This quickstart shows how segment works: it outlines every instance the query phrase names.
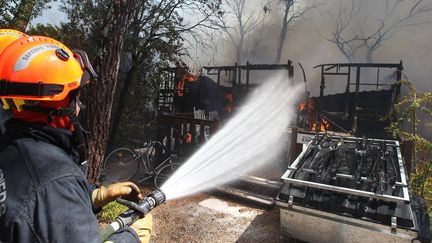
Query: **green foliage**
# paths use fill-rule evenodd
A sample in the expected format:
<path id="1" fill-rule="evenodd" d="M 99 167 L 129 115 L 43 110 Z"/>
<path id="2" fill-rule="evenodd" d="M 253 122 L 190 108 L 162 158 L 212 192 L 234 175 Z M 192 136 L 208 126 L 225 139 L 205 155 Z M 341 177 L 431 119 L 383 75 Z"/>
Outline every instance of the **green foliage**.
<path id="1" fill-rule="evenodd" d="M 90 49 L 85 33 L 81 30 L 76 28 L 69 23 L 63 23 L 59 26 L 54 26 L 49 24 L 47 25 L 38 24 L 29 28 L 30 29 L 26 32 L 30 35 L 38 35 L 47 36 L 55 39 L 61 42 L 67 46 L 74 49 L 81 49 L 86 50 Z"/>
<path id="2" fill-rule="evenodd" d="M 432 142 L 421 136 L 418 131 L 418 127 L 422 121 L 419 118 L 419 114 L 423 113 L 432 118 L 432 92 L 420 92 L 416 90 L 412 83 L 408 80 L 397 81 L 397 84 L 401 84 L 408 88 L 409 93 L 394 107 L 394 112 L 400 115 L 398 119 L 390 124 L 386 129 L 395 138 L 400 138 L 413 141 L 413 145 L 412 168 L 410 185 L 413 193 L 420 195 L 425 198 L 426 203 L 428 206 L 429 214 L 432 215 L 432 179 L 431 175 L 432 169 L 432 163 L 431 159 L 432 151 Z M 410 129 L 407 131 L 402 129 L 402 124 L 409 124 Z"/>
<path id="3" fill-rule="evenodd" d="M 97 216 L 98 220 L 103 221 L 112 221 L 119 215 L 124 212 L 128 209 L 127 207 L 120 204 L 114 201 L 103 207 L 102 211 L 97 214 Z"/>
<path id="4" fill-rule="evenodd" d="M 185 23 L 179 12 L 201 9 L 205 16 L 211 15 L 220 4 L 220 0 L 202 1 L 179 0 L 173 1 L 163 1 L 143 0 L 134 15 L 125 44 L 125 52 L 128 65 L 124 65 L 125 72 L 124 79 L 120 79 L 118 91 L 113 109 L 113 119 L 110 138 L 110 148 L 120 145 L 128 145 L 128 140 L 143 140 L 151 139 L 152 135 L 145 130 L 145 125 L 153 118 L 151 112 L 146 112 L 157 95 L 159 85 L 165 77 L 163 69 L 185 56 L 183 44 L 186 34 L 191 34 L 194 27 L 200 24 L 193 25 Z"/>
<path id="5" fill-rule="evenodd" d="M 11 21 L 14 16 L 15 10 L 18 5 L 20 1 L 16 0 L 3 0 L 5 1 L 0 1 L 0 26 L 9 26 L 10 21 Z"/>
<path id="6" fill-rule="evenodd" d="M 432 170 L 432 164 L 429 160 L 429 162 L 425 164 L 421 164 L 414 173 L 411 174 L 410 183 L 411 191 L 416 194 L 418 195 L 422 195 L 425 200 L 426 204 L 428 207 L 428 211 L 429 215 L 432 215 L 432 178 L 431 174 Z"/>
<path id="7" fill-rule="evenodd" d="M 432 92 L 418 92 L 409 80 L 396 81 L 396 84 L 403 85 L 408 88 L 409 93 L 394 107 L 394 112 L 400 115 L 398 119 L 390 124 L 387 130 L 394 138 L 402 138 L 406 140 L 412 140 L 414 143 L 414 148 L 413 159 L 414 169 L 416 169 L 417 162 L 424 162 L 423 160 L 417 161 L 417 153 L 421 152 L 426 154 L 432 153 L 432 143 L 423 137 L 418 132 L 418 127 L 421 122 L 419 118 L 419 113 L 421 112 L 432 118 L 432 111 L 430 107 L 432 106 Z M 410 127 L 409 132 L 402 129 L 402 123 L 407 123 Z"/>
<path id="8" fill-rule="evenodd" d="M 184 42 L 199 37 L 193 30 L 200 26 L 205 26 L 209 17 L 216 13 L 222 0 L 178 0 L 168 1 L 146 0 L 137 0 L 137 7 L 132 14 L 132 20 L 129 25 L 123 49 L 119 73 L 112 110 L 111 130 L 110 139 L 116 142 L 133 139 L 142 140 L 146 137 L 145 126 L 153 117 L 145 112 L 157 95 L 159 84 L 163 80 L 162 69 L 175 63 L 185 55 Z M 94 63 L 95 58 L 99 53 L 95 53 L 101 48 L 94 48 L 100 45 L 101 36 L 106 28 L 106 20 L 111 0 L 62 0 L 61 10 L 66 14 L 68 21 L 59 26 L 43 25 L 38 25 L 31 28 L 29 33 L 49 36 L 59 40 L 72 49 L 83 49 L 88 53 L 90 60 Z M 91 99 L 83 90 L 81 100 L 88 104 Z M 185 21 L 182 16 L 187 15 L 194 16 L 193 20 Z M 85 113 L 80 117 L 86 120 Z"/>
<path id="9" fill-rule="evenodd" d="M 56 0 L 4 0 L 0 2 L 0 13 L 2 13 L 0 16 L 0 26 L 7 26 L 10 28 L 16 29 L 21 31 L 25 31 L 28 26 L 30 20 L 40 15 L 44 9 L 49 9 L 50 7 L 49 3 Z"/>

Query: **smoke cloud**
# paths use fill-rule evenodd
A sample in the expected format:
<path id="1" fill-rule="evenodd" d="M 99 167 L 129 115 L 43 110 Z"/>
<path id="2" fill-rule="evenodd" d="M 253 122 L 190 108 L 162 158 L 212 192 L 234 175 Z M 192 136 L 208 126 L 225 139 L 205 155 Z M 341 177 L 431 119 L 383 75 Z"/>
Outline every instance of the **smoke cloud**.
<path id="1" fill-rule="evenodd" d="M 343 14 L 347 14 L 351 7 L 351 1 L 329 0 L 331 1 L 301 1 L 303 7 L 314 5 L 316 6 L 294 21 L 289 27 L 281 62 L 285 63 L 289 58 L 295 63 L 300 62 L 305 69 L 307 77 L 307 85 L 313 96 L 319 95 L 320 70 L 312 67 L 325 63 L 349 62 L 334 43 L 330 42 L 324 38 L 330 38 L 335 29 L 335 25 L 332 21 L 330 14 L 337 15 L 339 8 L 343 9 Z M 414 83 L 419 91 L 431 91 L 430 79 L 432 75 L 432 57 L 431 53 L 432 49 L 432 1 L 424 1 L 420 4 L 425 12 L 404 22 L 390 31 L 380 46 L 373 54 L 373 62 L 399 63 L 402 59 L 404 67 L 404 75 Z M 254 30 L 246 35 L 246 42 L 242 50 L 242 58 L 244 64 L 247 60 L 252 63 L 274 63 L 276 55 L 277 45 L 282 24 L 284 4 L 274 5 L 283 1 L 274 1 L 266 15 L 264 20 L 257 21 Z M 394 9 L 390 15 L 391 8 L 398 1 L 392 0 L 385 1 L 363 0 L 357 2 L 358 10 L 345 31 L 343 36 L 347 39 L 358 34 L 371 35 L 379 30 L 383 22 L 387 26 L 391 23 L 396 23 L 409 13 L 412 7 L 417 1 L 404 1 Z M 232 65 L 234 57 L 229 57 L 235 53 L 235 47 L 228 41 L 222 41 L 223 46 L 218 47 L 219 52 L 217 65 Z M 421 127 L 426 136 L 432 137 L 432 122 L 426 120 Z M 258 4 L 254 1 L 248 0 L 248 9 L 254 9 L 255 13 L 260 14 L 256 10 L 268 2 L 263 0 Z M 355 54 L 356 62 L 366 62 L 366 51 L 361 49 Z M 343 92 L 345 88 L 340 88 L 340 83 L 334 84 L 334 88 L 330 82 L 326 86 L 333 92 Z M 295 82 L 299 83 L 304 80 L 300 70 L 296 64 L 295 77 Z M 230 21 L 234 29 L 237 24 L 235 20 Z"/>

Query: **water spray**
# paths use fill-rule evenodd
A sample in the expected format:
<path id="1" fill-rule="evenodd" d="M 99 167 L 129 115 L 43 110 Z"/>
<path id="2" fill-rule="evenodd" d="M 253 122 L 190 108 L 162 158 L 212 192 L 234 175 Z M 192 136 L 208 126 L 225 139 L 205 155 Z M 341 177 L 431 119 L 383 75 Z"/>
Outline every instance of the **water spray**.
<path id="1" fill-rule="evenodd" d="M 166 201 L 182 197 L 213 188 L 237 178 L 253 170 L 272 162 L 284 147 L 284 133 L 295 112 L 295 104 L 305 87 L 297 85 L 293 87 L 289 85 L 289 81 L 282 74 L 268 79 L 260 87 L 255 90 L 235 116 L 220 130 L 184 163 L 164 184 L 160 190 L 156 190 L 137 204 L 119 198 L 118 202 L 130 208 L 101 232 L 104 240 L 121 228 L 134 222 L 139 218 L 145 216 L 150 210 Z"/>
<path id="2" fill-rule="evenodd" d="M 154 190 L 152 193 L 137 203 L 132 202 L 121 198 L 118 198 L 116 201 L 121 204 L 128 207 L 130 209 L 120 215 L 108 226 L 101 231 L 101 236 L 103 242 L 114 233 L 123 227 L 132 225 L 138 219 L 143 217 L 153 209 L 157 206 L 162 204 L 166 201 L 166 197 L 164 193 L 160 190 Z"/>
<path id="3" fill-rule="evenodd" d="M 162 185 L 161 189 L 166 195 L 166 200 L 171 200 L 214 188 L 231 181 L 278 160 L 277 156 L 281 154 L 286 147 L 287 129 L 293 117 L 295 117 L 297 100 L 301 97 L 304 90 L 303 84 L 292 86 L 290 81 L 285 76 L 284 72 L 262 81 L 261 85 L 254 90 L 244 103 L 221 129 L 216 133 L 197 151 Z"/>

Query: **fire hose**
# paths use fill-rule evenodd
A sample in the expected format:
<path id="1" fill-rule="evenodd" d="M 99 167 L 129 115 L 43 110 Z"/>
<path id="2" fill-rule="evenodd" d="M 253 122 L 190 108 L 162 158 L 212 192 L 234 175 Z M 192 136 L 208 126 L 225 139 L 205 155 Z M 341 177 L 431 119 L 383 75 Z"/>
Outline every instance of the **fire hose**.
<path id="1" fill-rule="evenodd" d="M 106 227 L 101 231 L 101 235 L 102 241 L 106 240 L 113 234 L 117 231 L 123 228 L 123 227 L 132 225 L 138 219 L 143 217 L 155 207 L 164 203 L 166 199 L 165 194 L 159 190 L 155 190 L 149 195 L 137 203 L 132 202 L 121 198 L 118 198 L 116 201 L 121 204 L 128 207 L 130 209 L 118 216 L 111 224 Z"/>

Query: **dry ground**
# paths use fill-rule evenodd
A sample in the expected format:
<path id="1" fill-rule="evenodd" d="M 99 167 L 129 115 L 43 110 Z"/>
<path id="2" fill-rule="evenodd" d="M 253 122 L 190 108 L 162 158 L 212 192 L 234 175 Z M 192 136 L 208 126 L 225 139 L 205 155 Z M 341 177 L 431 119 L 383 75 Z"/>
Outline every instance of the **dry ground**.
<path id="1" fill-rule="evenodd" d="M 269 242 L 274 243 L 283 242 L 280 230 L 279 209 L 276 207 L 271 208 L 260 205 L 254 204 L 248 201 L 214 191 L 210 193 L 202 193 L 180 199 L 169 201 L 164 204 L 157 207 L 151 211 L 153 218 L 153 230 L 151 240 L 152 243 L 167 242 L 221 242 L 225 243 L 234 242 Z M 258 172 L 252 175 L 258 176 L 272 180 L 279 180 L 287 166 L 287 162 L 280 162 L 267 165 L 265 169 Z M 148 195 L 151 191 L 148 185 L 140 184 L 144 195 Z"/>
<path id="2" fill-rule="evenodd" d="M 152 211 L 153 217 L 153 229 L 151 242 L 221 242 L 225 243 L 234 242 L 268 242 L 274 243 L 283 242 L 280 229 L 279 209 L 276 207 L 270 208 L 224 194 L 216 192 L 202 193 L 192 196 L 167 202 L 167 203 L 156 208 Z M 286 169 L 287 162 L 280 162 L 267 165 L 266 169 L 257 171 L 254 175 L 273 180 L 279 180 L 281 176 Z M 142 188 L 149 193 L 150 189 Z"/>
<path id="3" fill-rule="evenodd" d="M 279 211 L 277 208 L 266 208 L 258 207 L 247 202 L 241 203 L 237 200 L 213 193 L 202 193 L 197 195 L 181 199 L 170 201 L 156 208 L 152 211 L 153 217 L 153 229 L 151 242 L 259 242 L 283 242 L 280 234 Z"/>

